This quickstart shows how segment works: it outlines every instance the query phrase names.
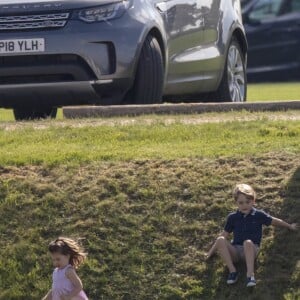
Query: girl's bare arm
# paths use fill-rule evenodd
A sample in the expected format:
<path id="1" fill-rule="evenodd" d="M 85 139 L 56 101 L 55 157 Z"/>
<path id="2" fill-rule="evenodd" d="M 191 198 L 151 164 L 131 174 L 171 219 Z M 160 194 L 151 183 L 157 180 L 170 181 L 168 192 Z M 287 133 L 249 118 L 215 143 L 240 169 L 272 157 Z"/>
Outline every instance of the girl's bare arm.
<path id="1" fill-rule="evenodd" d="M 69 300 L 76 296 L 82 291 L 83 287 L 82 283 L 80 279 L 76 273 L 75 269 L 70 267 L 66 270 L 66 274 L 67 278 L 71 281 L 74 287 L 74 289 L 68 295 L 64 295 L 63 300 Z"/>

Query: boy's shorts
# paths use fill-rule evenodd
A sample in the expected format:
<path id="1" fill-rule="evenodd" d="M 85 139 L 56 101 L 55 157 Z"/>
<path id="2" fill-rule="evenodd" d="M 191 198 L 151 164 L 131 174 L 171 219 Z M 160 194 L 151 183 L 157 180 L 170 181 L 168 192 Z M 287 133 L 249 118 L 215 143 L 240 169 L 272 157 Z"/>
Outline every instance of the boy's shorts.
<path id="1" fill-rule="evenodd" d="M 240 245 L 233 245 L 236 250 L 237 251 L 239 260 L 245 260 L 244 246 Z M 255 244 L 254 244 L 255 248 L 255 256 L 256 258 L 259 252 L 259 245 Z"/>

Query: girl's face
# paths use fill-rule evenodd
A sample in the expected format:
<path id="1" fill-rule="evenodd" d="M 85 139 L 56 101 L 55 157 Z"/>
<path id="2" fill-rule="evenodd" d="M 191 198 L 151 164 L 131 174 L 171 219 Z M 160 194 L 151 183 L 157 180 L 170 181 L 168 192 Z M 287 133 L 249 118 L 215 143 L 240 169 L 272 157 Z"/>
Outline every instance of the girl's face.
<path id="1" fill-rule="evenodd" d="M 241 194 L 239 194 L 239 195 L 236 202 L 239 210 L 240 211 L 244 214 L 249 214 L 251 211 L 255 203 L 254 199 L 250 198 L 245 195 Z"/>
<path id="2" fill-rule="evenodd" d="M 69 264 L 70 256 L 71 255 L 64 255 L 58 252 L 53 252 L 55 253 L 50 253 L 53 263 L 54 267 L 61 268 L 63 268 Z"/>

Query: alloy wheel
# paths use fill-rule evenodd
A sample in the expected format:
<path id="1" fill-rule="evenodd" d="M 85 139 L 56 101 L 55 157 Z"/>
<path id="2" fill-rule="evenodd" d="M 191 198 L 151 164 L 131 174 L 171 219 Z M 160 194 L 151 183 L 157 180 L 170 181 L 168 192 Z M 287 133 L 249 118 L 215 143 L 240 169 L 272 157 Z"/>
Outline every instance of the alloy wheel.
<path id="1" fill-rule="evenodd" d="M 245 76 L 245 70 L 243 65 L 243 61 L 242 57 L 238 48 L 234 44 L 230 46 L 228 53 L 228 61 L 227 65 L 228 79 L 228 85 L 232 103 L 233 102 L 243 102 L 245 98 L 245 93 L 246 89 L 245 87 L 246 83 Z"/>

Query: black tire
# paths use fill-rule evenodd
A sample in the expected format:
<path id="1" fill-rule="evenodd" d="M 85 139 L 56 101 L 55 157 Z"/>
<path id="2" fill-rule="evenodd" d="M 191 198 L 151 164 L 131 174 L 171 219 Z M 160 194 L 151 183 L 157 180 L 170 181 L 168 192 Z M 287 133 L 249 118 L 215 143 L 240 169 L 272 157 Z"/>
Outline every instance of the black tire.
<path id="1" fill-rule="evenodd" d="M 138 64 L 137 69 L 133 86 L 130 90 L 125 97 L 124 103 L 129 104 L 147 104 L 160 103 L 162 102 L 162 98 L 164 79 L 164 67 L 162 53 L 160 46 L 156 38 L 151 35 L 149 35 L 146 39 L 142 48 L 141 53 Z"/>
<path id="2" fill-rule="evenodd" d="M 35 108 L 30 107 L 26 108 L 14 108 L 13 110 L 15 119 L 18 120 L 28 120 L 41 119 L 52 118 L 52 119 L 56 118 L 57 110 L 57 108 L 51 108 L 53 107 L 45 108 L 41 108 L 37 109 Z"/>
<path id="3" fill-rule="evenodd" d="M 232 39 L 226 55 L 226 61 L 222 78 L 218 89 L 215 93 L 211 93 L 209 98 L 213 101 L 226 102 L 242 102 L 246 101 L 247 95 L 247 85 L 246 64 L 246 60 L 245 56 L 240 47 L 239 43 L 234 36 Z M 241 65 L 242 69 L 240 73 L 243 74 L 243 78 L 244 82 L 242 85 L 242 79 L 236 80 L 236 88 L 238 91 L 238 86 L 245 86 L 241 90 L 241 95 L 243 95 L 240 100 L 234 97 L 234 96 L 230 90 L 231 82 L 233 76 L 237 77 L 238 74 L 233 74 L 233 71 L 230 75 L 230 71 L 228 69 L 229 62 L 229 58 L 231 51 L 232 47 L 237 50 L 241 60 Z"/>

